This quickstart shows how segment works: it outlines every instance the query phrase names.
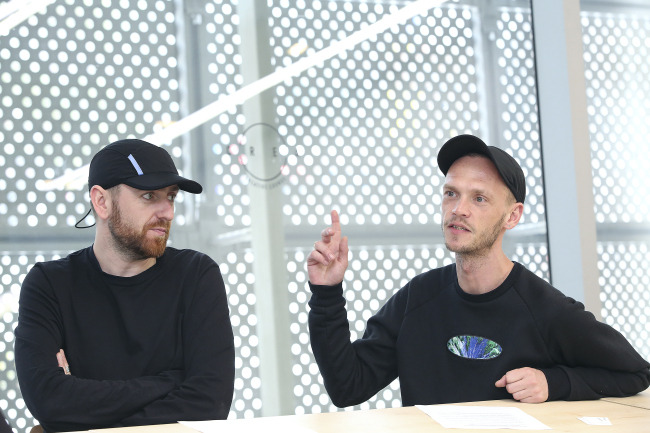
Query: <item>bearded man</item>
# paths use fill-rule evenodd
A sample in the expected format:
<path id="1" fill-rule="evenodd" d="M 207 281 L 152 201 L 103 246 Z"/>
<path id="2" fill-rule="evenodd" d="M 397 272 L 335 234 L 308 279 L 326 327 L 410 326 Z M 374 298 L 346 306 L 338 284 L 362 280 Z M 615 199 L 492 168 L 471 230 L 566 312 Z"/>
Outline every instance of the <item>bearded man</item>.
<path id="1" fill-rule="evenodd" d="M 218 266 L 209 256 L 196 251 L 166 247 L 174 214 L 174 201 L 180 189 L 195 194 L 202 193 L 202 185 L 179 175 L 171 156 L 162 148 L 141 140 L 127 139 L 107 145 L 92 158 L 89 171 L 89 194 L 96 222 L 95 241 L 92 245 L 58 260 L 36 263 L 25 278 L 21 289 L 18 324 L 15 333 L 16 367 L 22 394 L 28 408 L 47 432 L 80 430 L 197 420 L 225 419 L 229 413 L 234 388 L 234 343 L 224 283 Z"/>
<path id="2" fill-rule="evenodd" d="M 499 148 L 487 145 L 476 136 L 460 135 L 445 142 L 438 155 L 438 166 L 445 177 L 442 193 L 442 229 L 446 247 L 455 254 L 455 264 L 421 273 L 405 285 L 369 320 L 363 337 L 351 343 L 343 290 L 343 281 L 348 262 L 348 239 L 343 237 L 338 213 L 332 211 L 332 225 L 324 230 L 309 256 L 307 263 L 311 292 L 309 322 L 311 345 L 332 402 L 340 407 L 362 403 L 399 377 L 403 405 L 432 404 L 512 398 L 525 403 L 537 403 L 549 400 L 584 400 L 610 396 L 629 396 L 646 389 L 650 382 L 650 366 L 619 332 L 595 319 L 584 307 L 506 256 L 502 248 L 504 233 L 517 225 L 523 213 L 526 185 L 523 172 L 516 160 Z"/>

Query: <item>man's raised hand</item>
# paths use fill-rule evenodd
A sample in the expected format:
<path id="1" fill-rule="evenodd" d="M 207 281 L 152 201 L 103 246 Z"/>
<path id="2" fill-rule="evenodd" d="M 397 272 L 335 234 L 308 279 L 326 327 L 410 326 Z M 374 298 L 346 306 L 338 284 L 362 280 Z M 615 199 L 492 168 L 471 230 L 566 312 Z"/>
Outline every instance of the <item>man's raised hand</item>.
<path id="1" fill-rule="evenodd" d="M 334 209 L 331 213 L 332 225 L 321 232 L 321 240 L 314 243 L 314 249 L 307 258 L 307 269 L 310 282 L 315 285 L 334 285 L 343 281 L 345 271 L 348 265 L 348 242 L 347 237 L 342 237 L 342 233 L 339 216 Z"/>

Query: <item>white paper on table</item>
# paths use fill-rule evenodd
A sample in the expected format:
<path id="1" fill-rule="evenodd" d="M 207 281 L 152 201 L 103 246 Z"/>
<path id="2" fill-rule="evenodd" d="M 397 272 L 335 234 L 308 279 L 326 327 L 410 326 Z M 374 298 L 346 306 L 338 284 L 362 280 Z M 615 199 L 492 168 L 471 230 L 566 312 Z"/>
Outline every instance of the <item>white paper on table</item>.
<path id="1" fill-rule="evenodd" d="M 612 425 L 612 424 L 608 417 L 578 417 L 578 419 L 589 425 Z"/>
<path id="2" fill-rule="evenodd" d="M 509 407 L 470 406 L 434 405 L 417 405 L 416 407 L 424 412 L 444 427 L 449 428 L 482 429 L 509 429 L 532 430 L 549 430 L 552 429 L 535 418 L 527 414 L 518 408 Z"/>
<path id="3" fill-rule="evenodd" d="M 260 433 L 260 423 L 231 422 L 224 420 L 214 420 L 212 421 L 179 421 L 179 423 L 202 433 Z M 313 430 L 298 426 L 293 426 L 289 424 L 280 424 L 270 423 L 264 425 L 264 431 L 267 432 L 298 433 L 317 433 Z"/>

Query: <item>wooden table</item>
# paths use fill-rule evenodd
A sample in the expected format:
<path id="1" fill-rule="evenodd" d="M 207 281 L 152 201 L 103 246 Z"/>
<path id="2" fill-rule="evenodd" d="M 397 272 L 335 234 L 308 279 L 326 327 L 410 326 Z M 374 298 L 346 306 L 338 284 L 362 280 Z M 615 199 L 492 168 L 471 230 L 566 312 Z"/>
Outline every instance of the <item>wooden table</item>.
<path id="1" fill-rule="evenodd" d="M 621 398 L 604 398 L 603 400 L 619 404 L 637 407 L 645 409 L 650 410 L 650 389 L 631 397 Z M 650 433 L 650 426 L 648 430 Z"/>
<path id="2" fill-rule="evenodd" d="M 286 433 L 299 432 L 304 433 L 305 428 L 317 433 L 453 433 L 475 432 L 478 430 L 454 429 L 446 429 L 420 410 L 414 407 L 397 408 L 356 411 L 345 411 L 317 414 L 268 417 L 248 419 L 221 421 L 224 432 L 279 432 Z M 622 398 L 610 398 L 593 401 L 580 401 L 574 402 L 558 401 L 539 404 L 529 404 L 519 403 L 512 400 L 504 400 L 464 403 L 457 405 L 517 407 L 552 428 L 554 432 L 589 433 L 607 432 L 612 433 L 650 433 L 650 390 L 634 397 Z M 197 433 L 196 430 L 180 424 L 167 424 L 163 425 L 100 430 L 103 433 Z M 613 426 L 597 426 L 589 425 L 578 419 L 580 417 L 608 417 Z M 483 431 L 517 432 L 525 430 L 500 429 Z"/>

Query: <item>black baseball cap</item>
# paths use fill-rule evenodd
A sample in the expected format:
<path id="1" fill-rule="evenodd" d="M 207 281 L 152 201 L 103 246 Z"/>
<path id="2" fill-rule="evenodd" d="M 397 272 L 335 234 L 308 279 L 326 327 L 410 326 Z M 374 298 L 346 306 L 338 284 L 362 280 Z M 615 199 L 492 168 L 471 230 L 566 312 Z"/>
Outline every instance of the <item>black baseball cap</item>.
<path id="1" fill-rule="evenodd" d="M 88 182 L 89 191 L 95 184 L 108 189 L 121 183 L 140 190 L 158 190 L 176 184 L 182 190 L 196 194 L 202 193 L 203 187 L 195 181 L 180 176 L 170 155 L 165 149 L 140 139 L 125 139 L 109 144 L 95 154 L 90 163 Z"/>
<path id="2" fill-rule="evenodd" d="M 523 170 L 514 158 L 500 148 L 486 145 L 481 139 L 475 136 L 467 134 L 463 134 L 450 139 L 443 145 L 438 154 L 437 158 L 438 166 L 445 176 L 449 169 L 456 160 L 469 154 L 477 154 L 484 155 L 493 162 L 504 182 L 513 194 L 517 202 L 523 203 L 526 195 L 526 184 Z"/>

